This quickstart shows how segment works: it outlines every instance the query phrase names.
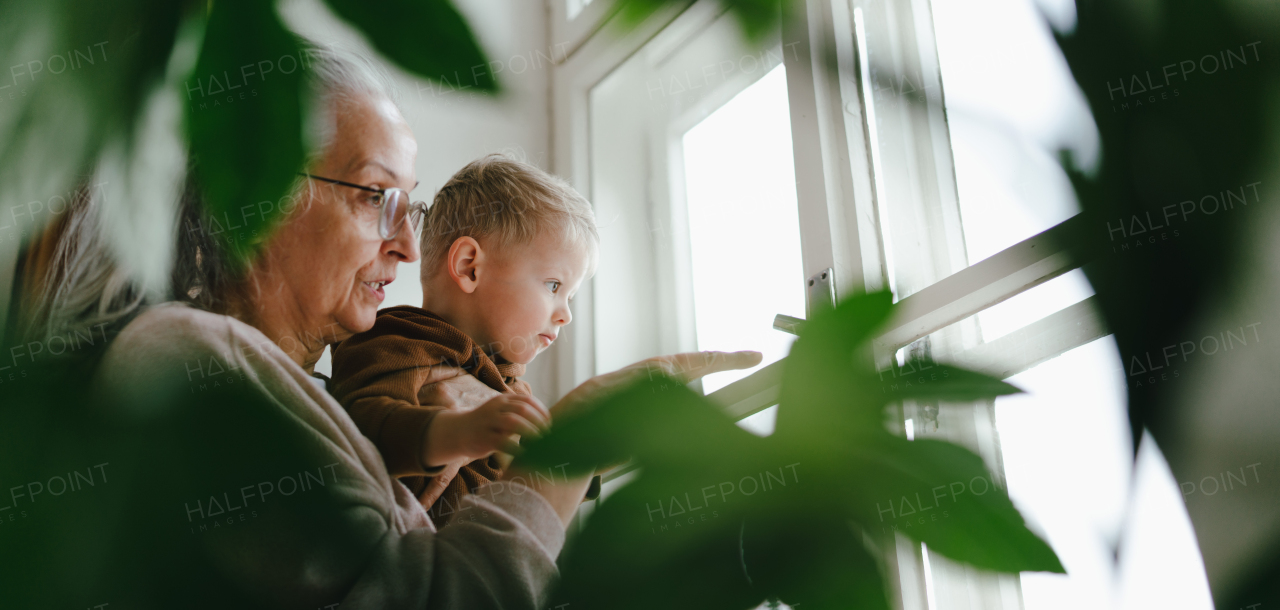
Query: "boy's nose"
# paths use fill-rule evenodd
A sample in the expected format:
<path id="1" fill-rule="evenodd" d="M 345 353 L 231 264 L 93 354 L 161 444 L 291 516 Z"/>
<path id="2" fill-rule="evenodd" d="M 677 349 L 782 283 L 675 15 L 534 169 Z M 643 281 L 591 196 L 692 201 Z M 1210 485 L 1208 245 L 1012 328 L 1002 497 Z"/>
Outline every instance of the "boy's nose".
<path id="1" fill-rule="evenodd" d="M 570 323 L 572 319 L 572 314 L 570 309 L 566 306 L 560 308 L 556 311 L 555 320 L 559 325 L 566 325 Z"/>

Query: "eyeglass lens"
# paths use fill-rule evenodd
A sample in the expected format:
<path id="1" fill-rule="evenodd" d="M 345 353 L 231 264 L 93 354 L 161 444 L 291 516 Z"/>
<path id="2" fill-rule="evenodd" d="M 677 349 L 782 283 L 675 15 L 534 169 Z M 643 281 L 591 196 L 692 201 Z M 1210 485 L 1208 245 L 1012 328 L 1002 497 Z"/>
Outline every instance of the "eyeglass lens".
<path id="1" fill-rule="evenodd" d="M 400 189 L 392 188 L 385 191 L 385 199 L 379 223 L 379 230 L 382 237 L 389 240 L 394 238 L 398 234 L 408 210 L 408 198 L 406 193 Z"/>

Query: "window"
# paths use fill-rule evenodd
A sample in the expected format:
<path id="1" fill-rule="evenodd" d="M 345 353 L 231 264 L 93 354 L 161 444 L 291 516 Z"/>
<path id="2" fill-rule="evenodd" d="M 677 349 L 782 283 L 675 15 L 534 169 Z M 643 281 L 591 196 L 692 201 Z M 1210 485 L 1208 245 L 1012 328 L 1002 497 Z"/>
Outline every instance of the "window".
<path id="1" fill-rule="evenodd" d="M 849 38 L 841 79 L 860 83 L 860 88 L 843 87 L 841 100 L 863 110 L 865 139 L 873 153 L 865 164 L 854 158 L 854 173 L 870 175 L 885 278 L 908 315 L 880 338 L 876 356 L 881 364 L 913 354 L 983 370 L 1022 386 L 1029 394 L 970 405 L 903 405 L 902 420 L 913 436 L 932 435 L 965 445 L 984 457 L 996 480 L 1003 480 L 1015 502 L 1060 554 L 1069 575 L 1024 574 L 1014 582 L 1006 575 L 983 574 L 899 541 L 896 563 L 902 582 L 902 608 L 1028 608 L 1111 607 L 1119 598 L 1113 555 L 1129 503 L 1131 459 L 1120 358 L 1094 310 L 1089 282 L 1049 244 L 1078 211 L 1068 180 L 1055 159 L 1056 150 L 1067 150 L 1077 163 L 1087 164 L 1097 157 L 1097 136 L 1084 101 L 1031 0 L 1003 0 L 977 5 L 959 0 L 848 1 L 850 24 L 833 22 L 832 36 Z M 1131 579 L 1181 591 L 1183 600 L 1209 600 L 1202 565 L 1194 543 L 1161 554 Z M 1136 486 L 1149 492 L 1141 501 L 1185 539 L 1192 539 L 1186 515 L 1158 451 L 1148 446 Z M 1143 546 L 1124 549 L 1142 557 Z M 1007 84 L 1016 73 L 1016 94 Z"/>
<path id="2" fill-rule="evenodd" d="M 1189 523 L 1157 449 L 1144 444 L 1136 478 L 1127 475 L 1122 392 L 1111 369 L 1120 365 L 1094 306 L 1091 287 L 1055 238 L 1081 220 L 1056 152 L 1066 149 L 1077 163 L 1087 164 L 1098 155 L 1092 120 L 1038 10 L 1069 26 L 1072 6 L 1048 0 L 1003 0 L 978 6 L 958 0 L 801 0 L 802 9 L 763 50 L 746 48 L 718 2 L 704 0 L 657 15 L 621 41 L 589 35 L 554 75 L 555 168 L 591 197 L 602 226 L 601 264 L 566 351 L 559 353 L 562 392 L 592 375 L 653 355 L 698 349 L 757 349 L 779 358 L 791 339 L 769 327 L 774 313 L 801 317 L 824 298 L 807 281 L 826 277 L 838 296 L 889 286 L 899 303 L 898 317 L 873 341 L 874 358 L 883 368 L 912 354 L 967 366 L 1025 385 L 1029 395 L 970 404 L 903 404 L 894 425 L 911 438 L 933 436 L 961 444 L 980 454 L 1027 515 L 1060 551 L 1070 576 L 989 574 L 952 562 L 905 538 L 891 539 L 885 564 L 897 586 L 895 605 L 903 610 L 1004 609 L 1107 606 L 1132 592 L 1108 588 L 1115 568 L 1104 551 L 1117 544 L 1121 516 L 1151 515 L 1178 526 L 1179 544 L 1158 555 L 1185 599 L 1209 599 Z M 748 430 L 765 435 L 772 431 L 781 363 L 766 364 L 753 372 L 706 379 L 703 388 Z M 1082 502 L 1036 476 L 1048 470 L 1073 481 L 1089 480 L 1098 489 L 1086 511 L 1055 510 Z M 1140 530 L 1125 529 L 1127 554 L 1146 558 Z M 1160 580 L 1126 563 L 1136 582 Z"/>

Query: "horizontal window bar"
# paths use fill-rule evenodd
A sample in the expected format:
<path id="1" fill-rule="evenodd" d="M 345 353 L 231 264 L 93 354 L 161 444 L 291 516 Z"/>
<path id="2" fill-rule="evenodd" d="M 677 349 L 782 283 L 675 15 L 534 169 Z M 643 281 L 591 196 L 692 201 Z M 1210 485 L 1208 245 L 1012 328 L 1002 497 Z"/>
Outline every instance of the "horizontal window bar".
<path id="1" fill-rule="evenodd" d="M 877 346 L 890 352 L 1003 301 L 1079 266 L 1070 257 L 1066 245 L 1081 221 L 1078 215 L 935 283 L 899 302 L 889 328 L 876 341 Z"/>

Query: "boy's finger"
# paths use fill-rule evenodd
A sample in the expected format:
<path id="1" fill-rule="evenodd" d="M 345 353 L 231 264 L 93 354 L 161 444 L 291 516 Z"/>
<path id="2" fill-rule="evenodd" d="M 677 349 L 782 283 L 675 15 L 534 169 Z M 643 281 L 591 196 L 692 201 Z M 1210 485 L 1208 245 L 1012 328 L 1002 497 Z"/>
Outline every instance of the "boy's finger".
<path id="1" fill-rule="evenodd" d="M 551 425 L 551 413 L 537 399 L 532 397 L 519 395 L 514 395 L 511 404 L 513 409 L 531 422 L 534 422 L 545 429 Z"/>
<path id="2" fill-rule="evenodd" d="M 517 413 L 509 412 L 504 415 L 504 432 L 517 434 L 534 438 L 542 436 L 542 432 L 535 424 L 525 417 Z"/>
<path id="3" fill-rule="evenodd" d="M 499 449 L 501 452 L 511 456 L 518 456 L 523 452 L 523 448 L 514 441 L 507 439 L 502 444 Z"/>
<path id="4" fill-rule="evenodd" d="M 523 400 L 532 406 L 541 413 L 543 413 L 549 420 L 550 416 L 550 410 L 537 398 L 535 396 L 517 395 Z"/>

